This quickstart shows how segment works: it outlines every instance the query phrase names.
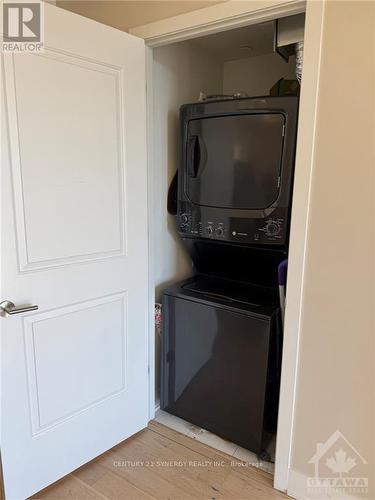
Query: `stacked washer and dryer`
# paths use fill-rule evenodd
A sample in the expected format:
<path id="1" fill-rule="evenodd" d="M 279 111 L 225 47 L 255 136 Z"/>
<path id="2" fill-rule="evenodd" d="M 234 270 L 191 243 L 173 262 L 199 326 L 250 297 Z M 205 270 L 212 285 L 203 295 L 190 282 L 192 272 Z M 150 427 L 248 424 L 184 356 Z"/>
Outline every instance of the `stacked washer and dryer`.
<path id="1" fill-rule="evenodd" d="M 161 369 L 161 408 L 260 455 L 265 449 L 269 438 L 276 430 L 281 369 L 282 325 L 278 289 L 278 265 L 287 258 L 298 110 L 298 96 L 270 97 L 215 100 L 181 106 L 177 201 L 177 230 L 194 264 L 194 276 L 167 289 L 163 294 L 163 323 Z"/>

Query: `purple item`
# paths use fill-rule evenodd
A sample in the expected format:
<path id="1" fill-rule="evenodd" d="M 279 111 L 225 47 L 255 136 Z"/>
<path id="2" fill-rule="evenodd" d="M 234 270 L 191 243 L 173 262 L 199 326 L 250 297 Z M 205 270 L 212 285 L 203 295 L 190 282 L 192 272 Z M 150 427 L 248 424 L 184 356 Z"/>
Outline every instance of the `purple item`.
<path id="1" fill-rule="evenodd" d="M 278 269 L 278 278 L 279 286 L 284 286 L 285 288 L 286 282 L 287 270 L 288 264 L 288 260 L 286 259 L 279 264 Z"/>
<path id="2" fill-rule="evenodd" d="M 278 269 L 279 292 L 280 302 L 281 315 L 282 319 L 282 323 L 284 324 L 285 309 L 285 294 L 286 278 L 287 274 L 288 260 L 286 259 L 279 264 Z"/>

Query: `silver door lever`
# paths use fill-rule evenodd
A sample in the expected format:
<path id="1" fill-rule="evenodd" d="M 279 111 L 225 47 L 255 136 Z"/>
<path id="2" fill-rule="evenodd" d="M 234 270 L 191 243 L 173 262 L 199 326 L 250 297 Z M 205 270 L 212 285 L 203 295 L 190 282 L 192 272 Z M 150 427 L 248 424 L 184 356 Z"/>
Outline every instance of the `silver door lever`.
<path id="1" fill-rule="evenodd" d="M 0 302 L 0 316 L 6 317 L 5 316 L 18 314 L 26 312 L 33 311 L 38 309 L 38 305 L 28 305 L 20 306 L 16 307 L 14 303 L 8 300 L 7 300 Z"/>

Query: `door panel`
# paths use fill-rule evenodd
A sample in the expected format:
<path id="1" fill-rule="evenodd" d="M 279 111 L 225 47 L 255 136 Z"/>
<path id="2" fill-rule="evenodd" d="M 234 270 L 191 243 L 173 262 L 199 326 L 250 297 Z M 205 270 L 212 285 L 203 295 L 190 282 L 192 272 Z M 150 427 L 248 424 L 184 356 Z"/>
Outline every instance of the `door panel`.
<path id="1" fill-rule="evenodd" d="M 125 390 L 126 368 L 128 362 L 125 349 L 126 341 L 126 295 L 119 295 L 62 308 L 26 318 L 24 327 L 27 362 L 27 373 L 33 429 L 33 435 L 72 417 L 76 414 Z M 53 331 L 53 342 L 49 341 Z"/>
<path id="2" fill-rule="evenodd" d="M 25 55 L 21 58 L 14 58 L 14 80 L 10 86 L 15 92 L 15 103 L 13 123 L 19 123 L 12 133 L 20 135 L 14 138 L 14 145 L 18 150 L 18 160 L 13 167 L 21 198 L 16 198 L 20 219 L 17 223 L 17 231 L 20 244 L 21 270 L 69 262 L 124 253 L 124 240 L 123 157 L 121 92 L 123 92 L 123 77 L 121 68 L 111 67 L 47 50 L 43 56 Z M 48 89 L 35 94 L 35 89 L 43 88 L 44 82 L 48 82 Z M 69 232 L 65 231 L 68 220 Z M 46 147 L 41 147 L 41 138 Z"/>
<path id="3" fill-rule="evenodd" d="M 2 353 L 2 459 L 6 496 L 18 499 L 28 497 L 146 426 L 148 418 L 147 308 L 148 304 L 146 143 L 145 130 L 145 49 L 142 40 L 47 4 L 45 8 L 45 52 L 41 54 L 4 54 L 3 130 L 2 139 L 2 177 L 1 300 L 9 299 L 16 304 L 39 304 L 39 311 L 0 318 Z"/>

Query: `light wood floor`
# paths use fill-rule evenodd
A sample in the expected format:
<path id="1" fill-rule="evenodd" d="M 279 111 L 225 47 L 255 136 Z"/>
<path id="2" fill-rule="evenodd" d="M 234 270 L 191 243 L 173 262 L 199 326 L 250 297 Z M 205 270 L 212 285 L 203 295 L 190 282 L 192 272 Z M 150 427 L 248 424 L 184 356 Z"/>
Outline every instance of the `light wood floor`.
<path id="1" fill-rule="evenodd" d="M 98 500 L 147 500 L 158 499 L 173 500 L 204 499 L 211 500 L 228 499 L 239 500 L 243 499 L 262 500 L 284 499 L 289 498 L 272 488 L 272 476 L 265 472 L 250 466 L 210 447 L 172 430 L 156 422 L 151 422 L 148 428 L 122 443 L 33 497 L 34 499 L 83 500 L 89 499 Z"/>

